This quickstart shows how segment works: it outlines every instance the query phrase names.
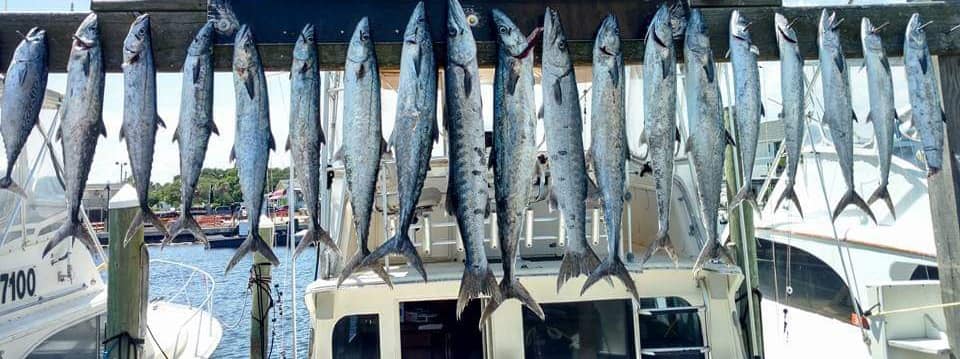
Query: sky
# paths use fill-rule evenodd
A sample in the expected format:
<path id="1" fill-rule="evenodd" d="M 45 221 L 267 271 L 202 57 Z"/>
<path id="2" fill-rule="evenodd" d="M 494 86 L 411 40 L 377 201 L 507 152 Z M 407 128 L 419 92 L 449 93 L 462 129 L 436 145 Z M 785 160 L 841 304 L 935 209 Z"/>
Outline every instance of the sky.
<path id="1" fill-rule="evenodd" d="M 104 104 L 104 115 L 108 136 L 99 140 L 89 183 L 117 182 L 120 177 L 120 168 L 117 163 L 128 162 L 125 144 L 119 140 L 119 131 L 122 120 L 123 103 L 123 79 L 121 73 L 109 73 L 106 80 Z M 180 97 L 181 73 L 161 73 L 157 75 L 158 113 L 168 127 L 158 130 L 152 181 L 162 183 L 172 180 L 179 172 L 178 147 L 171 140 L 178 121 Z M 205 163 L 205 167 L 228 168 L 234 165 L 228 160 L 234 134 L 234 97 L 232 73 L 217 73 L 215 77 L 214 118 L 221 135 L 211 137 Z M 288 120 L 289 82 L 287 72 L 267 73 L 272 129 L 278 150 L 271 154 L 270 167 L 285 167 L 289 162 L 289 155 L 284 149 L 288 132 Z M 779 110 L 779 64 L 773 62 L 761 64 L 762 90 L 769 119 L 774 119 Z M 70 0 L 5 0 L 8 11 L 66 11 L 70 9 Z M 392 120 L 395 109 L 396 94 L 386 89 L 382 94 L 383 132 L 388 137 L 392 129 Z M 628 108 L 628 135 L 632 138 L 637 138 L 642 128 L 642 106 L 635 107 Z M 901 69 L 894 69 L 897 108 L 907 108 L 907 97 Z M 868 104 L 866 92 L 854 92 L 854 109 L 861 118 L 866 118 Z M 488 86 L 483 87 L 484 109 L 488 130 L 493 127 L 489 119 L 492 109 L 492 89 Z M 66 75 L 62 74 L 50 74 L 48 88 L 62 93 L 65 89 Z M 866 79 L 864 71 L 851 71 L 853 88 L 864 88 Z M 862 122 L 857 126 L 860 136 L 869 137 L 871 133 L 871 126 Z M 74 1 L 75 11 L 88 11 L 89 1 Z M 631 103 L 641 103 L 638 90 L 627 90 L 633 93 Z M 583 89 L 589 87 L 588 79 L 579 79 Z M 589 134 L 584 134 L 585 146 L 589 147 Z M 851 68 L 855 70 L 860 63 L 853 59 Z M 725 93 L 725 102 L 730 103 L 733 98 Z M 589 104 L 586 99 L 581 105 L 588 108 Z M 538 85 L 537 96 L 539 104 L 540 91 Z M 635 83 L 642 81 L 636 75 Z M 442 144 L 434 148 L 441 150 Z"/>

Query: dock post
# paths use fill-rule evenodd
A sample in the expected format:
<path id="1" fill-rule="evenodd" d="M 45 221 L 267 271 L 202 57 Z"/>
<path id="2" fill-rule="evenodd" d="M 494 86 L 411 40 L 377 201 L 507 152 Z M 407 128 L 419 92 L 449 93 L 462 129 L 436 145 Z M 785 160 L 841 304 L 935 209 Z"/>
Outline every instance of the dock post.
<path id="1" fill-rule="evenodd" d="M 139 358 L 143 357 L 149 284 L 149 255 L 144 242 L 144 236 L 142 227 L 125 247 L 123 242 L 125 234 L 139 210 L 137 196 L 135 190 L 130 184 L 125 184 L 109 202 L 109 248 L 107 319 L 104 347 L 106 358 L 117 359 Z"/>
<path id="2" fill-rule="evenodd" d="M 762 325 L 760 307 L 761 299 L 758 291 L 759 285 L 759 279 L 757 263 L 756 242 L 754 235 L 753 206 L 745 201 L 742 205 L 735 207 L 728 207 L 728 222 L 731 241 L 735 243 L 737 249 L 735 256 L 738 266 L 743 270 L 745 278 L 742 289 L 738 292 L 738 297 L 745 297 L 746 323 L 740 323 L 746 329 L 742 331 L 746 337 L 746 350 L 750 358 L 764 358 L 763 347 Z M 725 152 L 724 170 L 726 179 L 726 197 L 728 201 L 732 200 L 744 183 L 749 183 L 750 179 L 745 179 L 740 165 L 741 161 L 738 150 L 731 146 L 727 146 Z M 724 113 L 725 122 L 731 133 L 737 136 L 736 124 L 731 115 L 731 110 L 727 109 Z"/>
<path id="3" fill-rule="evenodd" d="M 268 357 L 270 348 L 270 311 L 273 305 L 271 286 L 271 264 L 269 260 L 258 253 L 254 253 L 252 266 L 250 272 L 249 284 L 251 291 L 250 351 L 250 359 L 262 359 Z M 261 216 L 258 231 L 268 246 L 273 247 L 274 237 L 274 223 L 267 216 Z M 278 342 L 277 345 L 283 344 Z"/>
<path id="4" fill-rule="evenodd" d="M 943 304 L 960 302 L 960 232 L 958 208 L 960 208 L 960 169 L 957 165 L 960 152 L 960 105 L 956 101 L 960 96 L 960 56 L 941 56 L 937 59 L 940 78 L 940 82 L 946 120 L 943 159 L 943 167 L 939 173 L 928 178 L 928 190 L 934 238 L 937 254 L 941 300 Z M 947 339 L 954 355 L 960 355 L 960 306 L 943 307 L 945 318 Z"/>

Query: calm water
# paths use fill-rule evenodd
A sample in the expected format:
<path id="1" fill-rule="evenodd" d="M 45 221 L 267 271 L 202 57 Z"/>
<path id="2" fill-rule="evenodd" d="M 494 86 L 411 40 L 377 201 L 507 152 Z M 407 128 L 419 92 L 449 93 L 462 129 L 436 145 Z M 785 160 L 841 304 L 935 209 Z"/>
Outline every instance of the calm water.
<path id="1" fill-rule="evenodd" d="M 247 286 L 251 261 L 249 256 L 242 261 L 227 275 L 222 272 L 233 253 L 234 249 L 205 249 L 198 245 L 167 246 L 162 252 L 159 247 L 151 246 L 149 250 L 151 259 L 161 259 L 183 263 L 198 267 L 214 276 L 213 311 L 215 316 L 223 325 L 223 338 L 214 354 L 214 358 L 247 358 L 249 351 L 250 303 Z M 290 291 L 291 274 L 290 252 L 285 248 L 277 248 L 276 253 L 282 263 L 272 274 L 273 290 L 274 301 L 282 292 L 282 303 L 276 303 L 271 316 L 277 319 L 272 325 L 275 332 L 271 358 L 292 358 L 292 303 L 297 306 L 297 334 L 298 358 L 307 358 L 310 327 L 307 310 L 303 299 L 304 288 L 313 281 L 316 252 L 312 249 L 305 251 L 297 260 L 297 294 Z M 190 275 L 187 271 L 167 264 L 155 264 L 151 266 L 150 298 L 173 296 L 184 284 Z M 205 294 L 200 279 L 195 277 L 188 286 L 194 288 L 181 299 L 174 302 L 183 303 L 189 301 L 195 305 L 201 302 Z"/>

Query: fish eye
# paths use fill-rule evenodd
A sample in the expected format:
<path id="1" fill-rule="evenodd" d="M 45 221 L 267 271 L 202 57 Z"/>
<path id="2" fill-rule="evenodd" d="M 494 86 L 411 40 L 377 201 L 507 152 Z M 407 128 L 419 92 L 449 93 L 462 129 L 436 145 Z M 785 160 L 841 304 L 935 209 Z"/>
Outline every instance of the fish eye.
<path id="1" fill-rule="evenodd" d="M 363 41 L 367 41 L 369 38 L 369 34 L 366 32 L 361 31 L 360 39 Z"/>
<path id="2" fill-rule="evenodd" d="M 508 28 L 504 26 L 500 26 L 499 28 L 499 32 L 502 34 L 506 34 L 510 31 L 509 28 Z"/>
<path id="3" fill-rule="evenodd" d="M 448 30 L 448 35 L 451 37 L 455 37 L 458 33 L 457 29 L 452 27 L 449 27 Z"/>
<path id="4" fill-rule="evenodd" d="M 564 39 L 560 39 L 558 43 L 558 48 L 561 50 L 565 50 L 567 45 L 565 40 Z"/>

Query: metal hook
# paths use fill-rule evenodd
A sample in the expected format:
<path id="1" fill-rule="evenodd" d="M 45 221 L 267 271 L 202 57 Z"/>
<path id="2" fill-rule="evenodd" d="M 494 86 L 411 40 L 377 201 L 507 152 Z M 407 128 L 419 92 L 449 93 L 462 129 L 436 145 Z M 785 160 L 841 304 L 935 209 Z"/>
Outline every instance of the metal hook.
<path id="1" fill-rule="evenodd" d="M 935 21 L 931 20 L 919 26 L 918 26 L 917 30 L 922 30 L 926 27 L 933 23 Z"/>
<path id="2" fill-rule="evenodd" d="M 845 18 L 840 18 L 839 20 L 832 24 L 831 28 L 832 30 L 836 30 L 839 26 L 839 25 L 845 21 Z"/>
<path id="3" fill-rule="evenodd" d="M 958 30 L 960 30 L 960 24 L 958 24 L 947 31 L 948 34 Z"/>
<path id="4" fill-rule="evenodd" d="M 881 32 L 879 31 L 888 25 L 889 25 L 889 22 L 887 21 L 876 27 L 872 30 L 872 34 L 873 32 L 875 34 Z"/>
<path id="5" fill-rule="evenodd" d="M 21 31 L 17 30 L 14 32 L 20 36 L 22 40 L 27 40 L 27 38 Z"/>
<path id="6" fill-rule="evenodd" d="M 792 28 L 792 27 L 801 17 L 799 16 L 794 18 L 787 24 L 787 28 Z"/>

